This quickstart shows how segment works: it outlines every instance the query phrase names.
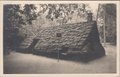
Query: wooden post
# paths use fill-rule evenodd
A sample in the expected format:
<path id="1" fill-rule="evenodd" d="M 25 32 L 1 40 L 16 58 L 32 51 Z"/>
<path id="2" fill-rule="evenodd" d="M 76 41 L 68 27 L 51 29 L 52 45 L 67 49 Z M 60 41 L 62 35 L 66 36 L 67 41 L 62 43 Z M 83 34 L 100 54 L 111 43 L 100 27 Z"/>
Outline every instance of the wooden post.
<path id="1" fill-rule="evenodd" d="M 59 61 L 60 56 L 59 53 L 59 48 L 58 50 L 58 63 Z"/>
<path id="2" fill-rule="evenodd" d="M 59 49 L 60 40 L 62 36 L 62 34 L 60 33 L 56 33 L 56 37 L 58 42 L 57 41 L 58 45 L 57 54 L 58 61 L 59 63 L 60 53 L 60 47 Z"/>

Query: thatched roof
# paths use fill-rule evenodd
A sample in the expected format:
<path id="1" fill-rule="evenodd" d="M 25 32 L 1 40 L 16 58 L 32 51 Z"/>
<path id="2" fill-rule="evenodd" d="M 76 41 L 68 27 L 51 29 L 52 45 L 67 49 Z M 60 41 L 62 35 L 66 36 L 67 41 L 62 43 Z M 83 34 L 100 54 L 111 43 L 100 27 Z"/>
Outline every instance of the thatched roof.
<path id="1" fill-rule="evenodd" d="M 46 46 L 55 45 L 59 43 L 59 44 L 63 46 L 65 45 L 71 47 L 76 47 L 75 43 L 76 44 L 77 44 L 81 45 L 83 41 L 84 42 L 85 41 L 87 37 L 90 32 L 90 30 L 92 26 L 88 26 L 87 23 L 81 23 L 79 24 L 67 24 L 59 26 L 49 27 L 51 28 L 46 28 L 42 29 L 36 38 L 36 39 L 40 39 L 40 40 L 36 45 L 35 47 L 38 48 L 42 45 L 42 46 Z M 57 37 L 56 34 L 57 33 L 61 33 L 62 36 L 61 37 Z M 87 32 L 86 30 L 87 28 Z"/>
<path id="2" fill-rule="evenodd" d="M 57 26 L 50 27 L 44 28 L 42 28 L 37 36 L 37 37 L 34 38 L 31 43 L 33 43 L 36 39 L 40 41 L 36 42 L 37 43 L 33 45 L 35 46 L 30 46 L 30 44 L 26 44 L 29 45 L 26 47 L 29 47 L 35 50 L 45 52 L 56 52 L 58 50 L 62 50 L 66 48 L 67 48 L 67 50 L 71 49 L 72 50 L 80 50 L 77 52 L 86 52 L 90 50 L 91 51 L 90 47 L 86 47 L 86 45 L 93 45 L 94 42 L 94 44 L 93 49 L 95 45 L 95 44 L 101 47 L 102 47 L 99 40 L 99 36 L 97 28 L 97 26 L 96 22 L 92 21 L 94 22 L 84 22 L 72 24 L 65 24 Z M 28 41 L 27 39 L 26 41 Z M 25 41 L 24 42 L 25 44 Z"/>

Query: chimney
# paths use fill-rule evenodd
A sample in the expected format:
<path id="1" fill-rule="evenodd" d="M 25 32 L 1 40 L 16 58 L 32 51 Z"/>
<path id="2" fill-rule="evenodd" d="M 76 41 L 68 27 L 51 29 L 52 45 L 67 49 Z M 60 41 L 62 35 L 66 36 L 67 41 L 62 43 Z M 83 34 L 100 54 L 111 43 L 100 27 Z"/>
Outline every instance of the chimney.
<path id="1" fill-rule="evenodd" d="M 92 20 L 92 14 L 93 13 L 89 12 L 87 14 L 87 22 L 91 22 Z"/>

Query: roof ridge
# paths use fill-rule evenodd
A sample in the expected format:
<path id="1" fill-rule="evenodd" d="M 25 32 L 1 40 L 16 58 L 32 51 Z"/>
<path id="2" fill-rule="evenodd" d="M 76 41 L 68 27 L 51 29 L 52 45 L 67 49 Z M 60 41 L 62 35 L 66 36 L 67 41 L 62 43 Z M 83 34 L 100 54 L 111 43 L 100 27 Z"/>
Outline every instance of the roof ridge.
<path id="1" fill-rule="evenodd" d="M 85 22 L 73 23 L 69 23 L 60 25 L 54 26 L 45 27 L 41 27 L 41 29 L 46 29 L 56 27 L 60 26 L 69 25 L 82 24 L 93 23 L 97 21 L 93 21 L 91 22 Z"/>

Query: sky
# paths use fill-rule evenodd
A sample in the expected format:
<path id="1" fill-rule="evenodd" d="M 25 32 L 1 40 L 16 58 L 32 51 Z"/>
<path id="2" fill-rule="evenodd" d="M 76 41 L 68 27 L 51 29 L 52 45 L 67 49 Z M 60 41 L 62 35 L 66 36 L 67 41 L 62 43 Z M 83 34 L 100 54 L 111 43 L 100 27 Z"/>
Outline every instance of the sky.
<path id="1" fill-rule="evenodd" d="M 96 19 L 98 7 L 99 3 L 89 3 L 89 5 L 95 18 Z"/>
<path id="2" fill-rule="evenodd" d="M 92 4 L 90 3 L 89 5 L 91 9 L 93 12 L 94 13 L 97 11 L 98 7 L 98 3 L 93 4 L 92 2 Z"/>

